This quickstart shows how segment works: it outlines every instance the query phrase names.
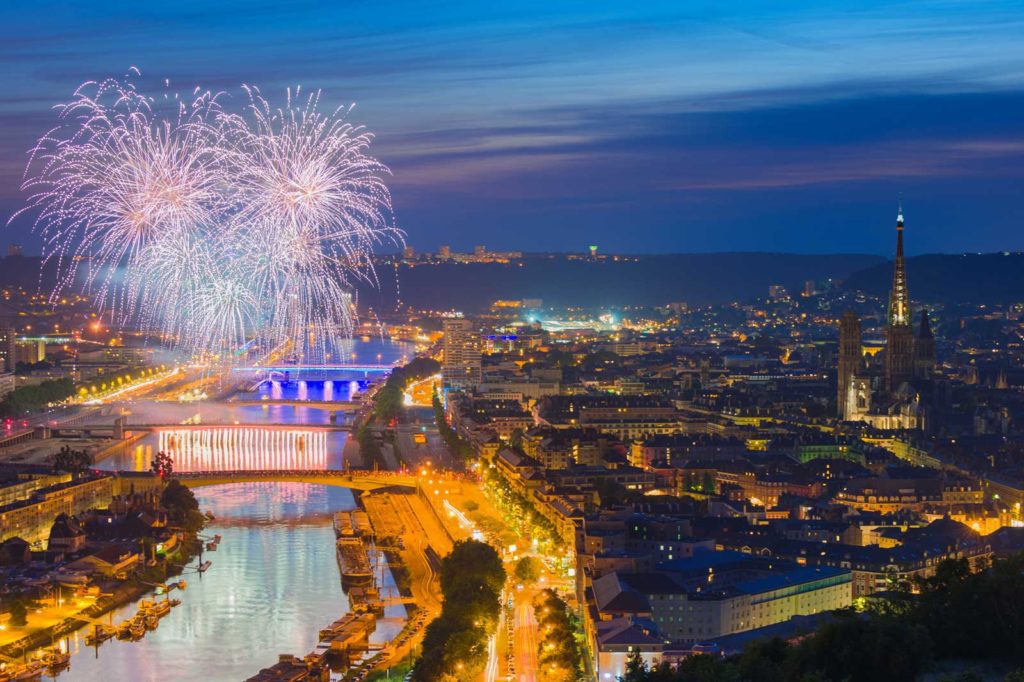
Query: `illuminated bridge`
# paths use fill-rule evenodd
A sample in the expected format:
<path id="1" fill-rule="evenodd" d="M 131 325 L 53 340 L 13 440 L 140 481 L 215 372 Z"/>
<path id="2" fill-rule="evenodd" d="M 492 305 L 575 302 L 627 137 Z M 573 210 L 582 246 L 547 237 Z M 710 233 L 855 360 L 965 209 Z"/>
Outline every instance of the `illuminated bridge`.
<path id="1" fill-rule="evenodd" d="M 247 482 L 289 482 L 330 485 L 359 490 L 373 490 L 393 486 L 416 488 L 417 478 L 411 475 L 392 472 L 352 471 L 325 469 L 281 469 L 279 470 L 243 470 L 175 472 L 172 477 L 179 480 L 185 485 L 192 488 L 214 485 Z M 119 472 L 120 476 L 127 478 L 139 478 L 138 472 Z M 152 480 L 156 485 L 156 477 L 148 476 Z"/>
<path id="2" fill-rule="evenodd" d="M 391 372 L 396 365 L 360 363 L 336 363 L 334 364 L 273 365 L 259 366 L 243 366 L 231 368 L 235 372 L 338 372 L 342 371 L 363 372 Z"/>
<path id="3" fill-rule="evenodd" d="M 280 398 L 282 399 L 268 398 L 266 399 L 258 399 L 230 400 L 224 404 L 231 406 L 284 406 L 303 407 L 327 410 L 342 411 L 355 411 L 365 404 L 359 401 L 309 400 L 298 398 L 294 399 Z"/>
<path id="4" fill-rule="evenodd" d="M 270 432 L 352 432 L 352 425 L 347 423 L 307 424 L 298 425 L 290 422 L 264 422 L 257 425 L 209 422 L 200 424 L 162 423 L 145 423 L 117 425 L 97 424 L 84 424 L 49 427 L 50 437 L 109 437 L 116 434 L 119 430 L 123 432 L 141 432 L 145 431 L 168 432 L 198 432 L 231 430 L 242 431 L 264 430 Z M 27 435 L 33 437 L 33 432 L 28 430 Z"/>

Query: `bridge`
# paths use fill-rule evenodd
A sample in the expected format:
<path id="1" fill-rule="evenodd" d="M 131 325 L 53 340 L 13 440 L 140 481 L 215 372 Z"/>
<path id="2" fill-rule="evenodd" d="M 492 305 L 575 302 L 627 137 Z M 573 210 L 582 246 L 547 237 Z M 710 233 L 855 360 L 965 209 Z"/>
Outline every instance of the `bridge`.
<path id="1" fill-rule="evenodd" d="M 323 372 L 342 371 L 365 372 L 381 372 L 385 373 L 393 371 L 396 365 L 360 363 L 336 363 L 334 364 L 314 364 L 292 365 L 287 364 L 244 366 L 233 367 L 232 372 Z"/>
<path id="2" fill-rule="evenodd" d="M 342 401 L 290 399 L 269 399 L 259 399 L 229 400 L 225 404 L 233 406 L 281 406 L 304 407 L 327 410 L 344 411 L 356 411 L 365 404 L 360 401 Z"/>
<path id="3" fill-rule="evenodd" d="M 211 423 L 194 424 L 170 423 L 151 423 L 115 425 L 103 424 L 82 424 L 48 427 L 49 436 L 57 438 L 66 437 L 112 437 L 116 439 L 123 438 L 126 432 L 153 431 L 214 431 L 250 429 L 255 430 L 269 428 L 280 431 L 303 433 L 314 432 L 352 432 L 352 425 L 343 423 L 315 424 L 275 423 L 267 422 L 257 424 Z"/>
<path id="4" fill-rule="evenodd" d="M 291 482 L 329 485 L 367 491 L 394 486 L 416 488 L 417 478 L 413 475 L 394 472 L 375 471 L 313 469 L 281 470 L 243 470 L 176 472 L 171 476 L 190 488 L 223 484 L 249 482 Z M 119 476 L 137 482 L 140 477 L 138 472 L 118 472 Z M 150 476 L 155 486 L 157 481 L 155 476 Z"/>

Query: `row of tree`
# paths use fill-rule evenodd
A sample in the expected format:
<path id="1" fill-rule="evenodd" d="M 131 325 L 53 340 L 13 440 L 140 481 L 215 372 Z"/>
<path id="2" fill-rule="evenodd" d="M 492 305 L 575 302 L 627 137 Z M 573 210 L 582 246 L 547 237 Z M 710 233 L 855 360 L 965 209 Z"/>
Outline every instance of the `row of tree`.
<path id="1" fill-rule="evenodd" d="M 496 628 L 501 608 L 500 597 L 506 576 L 503 564 L 497 552 L 488 544 L 472 540 L 456 542 L 451 553 L 442 560 L 440 580 L 444 600 L 441 615 L 427 627 L 423 643 L 422 653 L 414 668 L 413 679 L 417 682 L 462 682 L 466 680 L 479 679 L 486 663 L 488 638 Z"/>
<path id="2" fill-rule="evenodd" d="M 437 395 L 433 395 L 433 406 L 436 424 L 440 437 L 450 452 L 455 455 L 464 460 L 468 460 L 474 457 L 475 455 L 472 445 L 464 439 L 451 427 L 446 418 L 443 405 Z"/>
<path id="3" fill-rule="evenodd" d="M 73 382 L 66 378 L 45 381 L 37 385 L 20 387 L 7 394 L 0 403 L 0 417 L 13 417 L 20 416 L 30 411 L 37 410 L 49 404 L 64 400 L 75 394 L 75 388 Z"/>
<path id="4" fill-rule="evenodd" d="M 506 515 L 506 519 L 510 521 L 521 536 L 535 537 L 541 545 L 558 544 L 558 538 L 556 529 L 548 519 L 538 512 L 533 503 L 520 493 L 512 488 L 506 479 L 494 468 L 485 468 L 484 473 L 485 482 L 496 494 L 496 505 Z"/>
<path id="5" fill-rule="evenodd" d="M 814 682 L 903 682 L 918 679 L 937 662 L 952 658 L 965 664 L 999 662 L 1011 668 L 1024 662 L 1024 553 L 996 561 L 989 570 L 971 574 L 967 560 L 948 560 L 940 564 L 934 577 L 916 581 L 917 595 L 904 586 L 894 599 L 881 602 L 864 613 L 844 611 L 813 634 L 792 645 L 778 638 L 749 644 L 742 654 L 726 658 L 704 655 L 684 659 L 676 669 L 665 664 L 650 670 L 637 653 L 629 661 L 622 682 L 785 682 L 791 680 Z M 1007 681 L 1024 682 L 1024 668 L 1005 676 Z M 971 673 L 954 679 L 977 679 Z"/>
<path id="6" fill-rule="evenodd" d="M 567 604 L 551 589 L 546 589 L 540 593 L 534 607 L 535 615 L 542 634 L 538 646 L 539 678 L 541 682 L 574 682 L 578 679 L 580 672 L 581 653 L 575 635 L 575 629 L 569 615 Z"/>
<path id="7" fill-rule="evenodd" d="M 68 445 L 64 445 L 57 454 L 54 455 L 52 464 L 55 471 L 59 472 L 63 471 L 75 475 L 83 473 L 89 469 L 94 463 L 94 458 L 87 450 L 83 449 L 79 450 L 73 449 Z"/>
<path id="8" fill-rule="evenodd" d="M 440 365 L 435 359 L 424 357 L 417 357 L 405 366 L 393 369 L 385 384 L 377 393 L 375 397 L 374 414 L 384 422 L 388 422 L 397 417 L 402 412 L 404 401 L 404 393 L 407 387 L 413 382 L 437 374 L 440 370 Z"/>

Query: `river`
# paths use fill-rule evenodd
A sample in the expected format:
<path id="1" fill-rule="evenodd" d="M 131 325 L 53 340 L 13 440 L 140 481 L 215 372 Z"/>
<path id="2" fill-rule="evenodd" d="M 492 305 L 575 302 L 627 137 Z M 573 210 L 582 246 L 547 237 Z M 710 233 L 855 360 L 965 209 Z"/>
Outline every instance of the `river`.
<path id="1" fill-rule="evenodd" d="M 78 680 L 147 681 L 243 680 L 276 661 L 279 652 L 302 656 L 316 646 L 319 630 L 348 611 L 348 601 L 342 589 L 335 555 L 331 513 L 356 507 L 352 492 L 345 488 L 291 483 L 240 483 L 200 489 L 197 496 L 203 509 L 212 511 L 216 518 L 207 531 L 224 537 L 217 551 L 203 555 L 214 563 L 203 575 L 190 570 L 181 576 L 189 582 L 186 591 L 172 593 L 183 601 L 139 642 L 110 640 L 96 649 L 84 645 L 85 629 L 70 638 L 71 667 L 57 676 L 62 682 Z M 371 642 L 387 641 L 400 629 L 403 606 L 391 606 L 371 637 Z M 137 607 L 133 605 L 114 611 L 114 623 L 133 615 Z M 389 570 L 385 569 L 384 586 L 395 587 Z"/>
<path id="2" fill-rule="evenodd" d="M 109 640 L 96 649 L 84 645 L 84 629 L 67 640 L 72 656 L 70 668 L 57 676 L 63 682 L 78 680 L 144 681 L 243 680 L 276 661 L 278 653 L 306 654 L 317 645 L 319 630 L 348 612 L 348 601 L 341 588 L 331 521 L 333 512 L 356 507 L 352 491 L 338 487 L 289 483 L 260 482 L 213 486 L 196 491 L 201 508 L 216 515 L 206 532 L 223 538 L 216 552 L 203 555 L 214 563 L 203 575 L 189 569 L 182 577 L 189 581 L 186 591 L 174 594 L 183 601 L 138 643 Z M 175 450 L 177 469 L 282 468 L 340 468 L 346 433 L 301 429 L 303 425 L 328 425 L 331 410 L 302 406 L 230 406 L 219 402 L 183 406 L 142 402 L 131 407 L 139 414 L 153 409 L 171 420 L 152 422 L 175 424 L 200 412 L 203 430 L 163 429 L 146 436 L 127 451 L 100 462 L 100 468 L 146 470 L 155 449 Z M 360 375 L 341 373 L 328 376 L 314 376 L 301 385 L 297 376 L 280 385 L 267 384 L 258 390 L 278 399 L 345 400 L 359 388 Z M 363 341 L 354 344 L 359 361 L 390 363 L 413 353 L 410 345 Z M 388 642 L 402 627 L 404 606 L 387 606 L 370 642 Z M 118 622 L 136 613 L 135 604 L 114 611 L 113 622 Z M 395 587 L 393 577 L 384 565 L 382 595 Z"/>

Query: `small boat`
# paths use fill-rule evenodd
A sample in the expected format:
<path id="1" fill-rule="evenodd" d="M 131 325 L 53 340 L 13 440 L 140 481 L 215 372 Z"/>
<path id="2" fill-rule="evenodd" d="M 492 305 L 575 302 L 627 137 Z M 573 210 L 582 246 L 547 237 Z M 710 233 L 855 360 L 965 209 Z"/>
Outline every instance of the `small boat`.
<path id="1" fill-rule="evenodd" d="M 154 613 L 148 613 L 143 619 L 143 623 L 146 630 L 153 630 L 157 628 L 159 624 L 159 617 Z"/>
<path id="2" fill-rule="evenodd" d="M 212 561 L 208 560 L 203 562 L 199 565 L 197 569 L 200 573 L 204 572 L 209 569 L 212 565 Z"/>
<path id="3" fill-rule="evenodd" d="M 104 626 L 99 626 L 92 631 L 86 634 L 85 639 L 85 643 L 91 647 L 104 642 L 117 634 L 117 629 L 112 627 Z"/>
<path id="4" fill-rule="evenodd" d="M 45 670 L 45 666 L 42 662 L 34 661 L 29 663 L 16 671 L 10 679 L 14 682 L 33 682 L 40 679 Z"/>
<path id="5" fill-rule="evenodd" d="M 141 620 L 134 620 L 131 624 L 129 629 L 131 638 L 133 640 L 141 639 L 144 635 L 146 630 L 146 624 Z"/>
<path id="6" fill-rule="evenodd" d="M 127 620 L 118 625 L 116 636 L 118 640 L 126 640 L 131 638 L 132 620 Z"/>
<path id="7" fill-rule="evenodd" d="M 70 662 L 70 652 L 62 651 L 59 647 L 55 646 L 44 651 L 41 661 L 49 671 L 54 671 L 61 670 L 69 666 Z"/>
<path id="8" fill-rule="evenodd" d="M 209 542 L 207 543 L 206 544 L 206 551 L 216 551 L 217 547 L 217 543 L 213 542 Z"/>
<path id="9" fill-rule="evenodd" d="M 156 602 L 150 610 L 149 614 L 158 617 L 156 618 L 161 618 L 169 614 L 172 606 L 168 600 L 162 600 Z"/>
<path id="10" fill-rule="evenodd" d="M 182 600 L 174 598 L 167 600 L 171 607 L 175 607 L 181 605 L 181 601 Z"/>

